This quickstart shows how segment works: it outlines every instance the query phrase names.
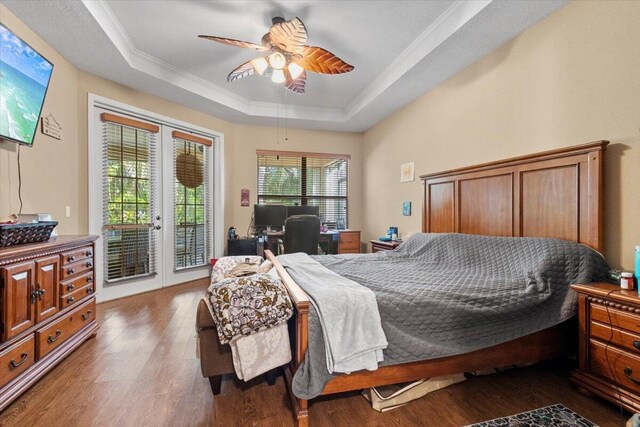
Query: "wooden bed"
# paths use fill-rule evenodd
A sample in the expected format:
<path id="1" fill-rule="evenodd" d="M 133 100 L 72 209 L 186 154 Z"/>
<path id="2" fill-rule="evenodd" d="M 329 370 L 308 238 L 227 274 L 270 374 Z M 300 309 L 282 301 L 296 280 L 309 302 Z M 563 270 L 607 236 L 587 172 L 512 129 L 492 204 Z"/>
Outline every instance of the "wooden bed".
<path id="1" fill-rule="evenodd" d="M 421 176 L 424 186 L 422 232 L 448 232 L 500 236 L 529 236 L 558 238 L 580 242 L 602 252 L 603 246 L 603 206 L 604 154 L 608 141 L 600 141 L 591 143 Z M 495 367 L 531 363 L 565 355 L 578 333 L 572 321 L 560 325 L 498 345 L 456 356 L 382 367 L 375 371 L 362 371 L 334 378 L 326 384 L 323 395 Z M 294 396 L 291 386 L 292 377 L 302 362 L 308 346 L 308 325 L 309 297 L 294 281 L 270 251 L 266 251 L 267 258 L 273 262 L 295 305 L 295 313 L 291 325 L 293 360 L 284 368 L 286 381 L 292 401 L 294 417 L 298 426 L 308 426 L 308 401 Z"/>

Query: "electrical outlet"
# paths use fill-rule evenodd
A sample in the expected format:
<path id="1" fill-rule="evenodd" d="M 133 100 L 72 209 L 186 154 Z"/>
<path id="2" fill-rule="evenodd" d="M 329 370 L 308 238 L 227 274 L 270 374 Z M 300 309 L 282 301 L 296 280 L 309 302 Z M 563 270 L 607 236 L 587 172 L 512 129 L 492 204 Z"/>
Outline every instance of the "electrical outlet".
<path id="1" fill-rule="evenodd" d="M 65 215 L 67 218 L 71 217 L 71 208 L 70 206 L 66 206 L 65 209 Z"/>

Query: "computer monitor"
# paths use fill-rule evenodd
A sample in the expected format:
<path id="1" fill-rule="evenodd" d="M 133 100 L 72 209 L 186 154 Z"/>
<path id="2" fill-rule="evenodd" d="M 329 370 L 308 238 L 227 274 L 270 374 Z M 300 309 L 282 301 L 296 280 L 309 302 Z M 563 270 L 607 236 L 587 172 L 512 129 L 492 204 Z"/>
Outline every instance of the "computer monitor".
<path id="1" fill-rule="evenodd" d="M 314 215 L 319 217 L 319 206 L 299 205 L 301 206 L 287 206 L 287 217 L 295 215 Z"/>
<path id="2" fill-rule="evenodd" d="M 269 226 L 275 229 L 282 229 L 282 228 L 287 217 L 287 207 L 283 205 L 276 205 L 256 204 L 254 207 L 254 223 L 257 230 L 264 230 Z"/>

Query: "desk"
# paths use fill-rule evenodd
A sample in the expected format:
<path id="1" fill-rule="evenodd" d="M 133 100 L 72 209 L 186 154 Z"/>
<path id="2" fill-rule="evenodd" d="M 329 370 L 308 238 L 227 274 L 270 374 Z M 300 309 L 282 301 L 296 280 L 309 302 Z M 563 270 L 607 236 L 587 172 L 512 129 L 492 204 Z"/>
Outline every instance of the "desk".
<path id="1" fill-rule="evenodd" d="M 374 240 L 370 240 L 372 253 L 378 252 L 379 251 L 383 251 L 392 250 L 394 249 L 402 243 L 401 241 L 386 241 Z"/>
<path id="2" fill-rule="evenodd" d="M 320 232 L 319 243 L 323 251 L 328 254 L 360 253 L 360 231 L 356 230 L 342 230 L 338 231 Z M 278 252 L 278 240 L 283 238 L 284 234 L 283 232 L 277 232 L 273 233 L 268 233 L 266 241 L 267 248 L 277 255 Z"/>

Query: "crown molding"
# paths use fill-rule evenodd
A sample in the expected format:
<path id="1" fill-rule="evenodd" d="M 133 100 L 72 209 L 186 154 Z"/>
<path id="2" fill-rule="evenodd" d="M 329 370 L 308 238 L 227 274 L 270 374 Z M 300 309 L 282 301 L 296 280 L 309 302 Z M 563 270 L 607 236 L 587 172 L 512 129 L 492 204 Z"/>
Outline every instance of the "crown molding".
<path id="1" fill-rule="evenodd" d="M 136 48 L 126 32 L 105 0 L 81 0 L 84 5 L 131 68 L 249 116 L 273 118 L 286 117 L 290 119 L 323 122 L 345 123 L 359 113 L 410 70 L 491 3 L 494 0 L 458 1 L 452 5 L 402 52 L 367 86 L 344 108 L 315 107 L 252 101 L 194 75 Z"/>
<path id="2" fill-rule="evenodd" d="M 470 1 L 460 0 L 453 4 L 441 15 L 403 51 L 367 86 L 360 92 L 346 108 L 347 119 L 353 117 L 421 61 L 492 2 L 494 0 L 482 0 Z"/>

